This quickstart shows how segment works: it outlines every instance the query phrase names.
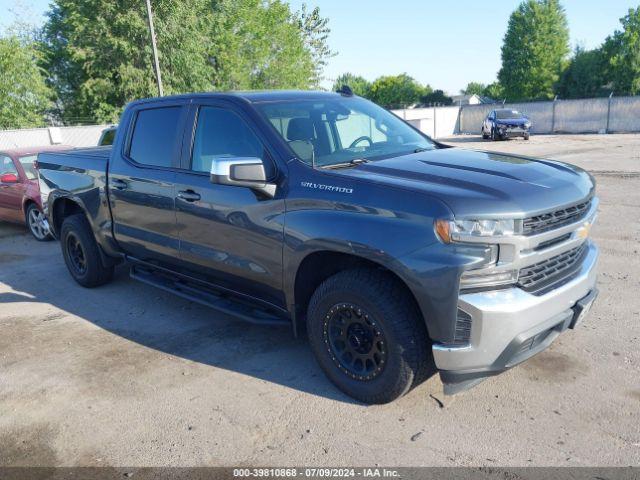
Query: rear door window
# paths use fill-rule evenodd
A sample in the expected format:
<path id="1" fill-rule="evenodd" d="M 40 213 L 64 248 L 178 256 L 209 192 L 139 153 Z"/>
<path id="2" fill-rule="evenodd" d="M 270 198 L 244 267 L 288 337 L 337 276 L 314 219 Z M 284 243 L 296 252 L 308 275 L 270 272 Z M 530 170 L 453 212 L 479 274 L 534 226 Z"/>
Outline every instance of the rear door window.
<path id="1" fill-rule="evenodd" d="M 177 146 L 182 137 L 180 129 L 183 111 L 183 106 L 172 106 L 142 110 L 137 113 L 129 149 L 129 157 L 136 163 L 149 166 L 164 167 L 170 167 L 177 166 L 174 161 L 177 157 Z"/>
<path id="2" fill-rule="evenodd" d="M 17 175 L 18 173 L 13 161 L 10 157 L 6 156 L 0 156 L 0 175 L 9 174 L 13 174 Z"/>
<path id="3" fill-rule="evenodd" d="M 24 156 L 19 158 L 19 162 L 20 162 L 23 168 L 25 175 L 29 180 L 33 180 L 37 178 L 36 171 L 34 167 L 34 163 L 37 159 L 37 155 L 30 155 L 28 156 Z"/>

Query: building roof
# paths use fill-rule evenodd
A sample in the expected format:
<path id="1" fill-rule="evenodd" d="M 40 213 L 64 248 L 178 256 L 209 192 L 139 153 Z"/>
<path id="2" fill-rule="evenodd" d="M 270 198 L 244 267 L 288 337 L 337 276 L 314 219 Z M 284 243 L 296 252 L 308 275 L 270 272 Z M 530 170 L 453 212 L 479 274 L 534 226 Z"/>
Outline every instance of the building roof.
<path id="1" fill-rule="evenodd" d="M 462 94 L 460 95 L 455 95 L 451 97 L 454 103 L 469 103 L 472 98 L 476 98 L 480 104 L 491 104 L 497 102 L 489 97 L 483 96 L 476 94 Z"/>

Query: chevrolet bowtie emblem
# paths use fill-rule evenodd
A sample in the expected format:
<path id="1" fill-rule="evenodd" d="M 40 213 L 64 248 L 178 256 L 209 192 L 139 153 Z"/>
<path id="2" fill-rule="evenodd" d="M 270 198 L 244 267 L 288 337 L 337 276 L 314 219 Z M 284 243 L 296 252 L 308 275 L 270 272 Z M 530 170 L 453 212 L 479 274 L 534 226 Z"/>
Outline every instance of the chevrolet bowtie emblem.
<path id="1" fill-rule="evenodd" d="M 585 222 L 577 231 L 577 237 L 582 239 L 586 239 L 589 235 L 591 225 L 589 222 Z"/>

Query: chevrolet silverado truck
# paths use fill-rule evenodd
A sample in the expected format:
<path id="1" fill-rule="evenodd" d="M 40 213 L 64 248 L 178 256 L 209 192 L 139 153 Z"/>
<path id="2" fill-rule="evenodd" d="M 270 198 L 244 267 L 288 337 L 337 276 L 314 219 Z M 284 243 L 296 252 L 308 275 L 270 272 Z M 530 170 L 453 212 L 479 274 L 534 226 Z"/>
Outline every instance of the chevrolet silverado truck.
<path id="1" fill-rule="evenodd" d="M 447 395 L 462 391 L 543 351 L 563 332 L 581 322 L 595 298 L 597 250 L 588 235 L 598 207 L 594 179 L 582 169 L 559 162 L 453 148 L 434 141 L 389 112 L 343 88 L 338 93 L 285 91 L 194 94 L 133 101 L 124 111 L 112 146 L 42 154 L 38 158 L 39 179 L 45 212 L 71 275 L 83 287 L 95 287 L 111 281 L 116 264 L 127 264 L 133 278 L 257 324 L 290 325 L 295 335 L 305 329 L 318 364 L 338 389 L 366 404 L 394 401 L 438 370 Z"/>

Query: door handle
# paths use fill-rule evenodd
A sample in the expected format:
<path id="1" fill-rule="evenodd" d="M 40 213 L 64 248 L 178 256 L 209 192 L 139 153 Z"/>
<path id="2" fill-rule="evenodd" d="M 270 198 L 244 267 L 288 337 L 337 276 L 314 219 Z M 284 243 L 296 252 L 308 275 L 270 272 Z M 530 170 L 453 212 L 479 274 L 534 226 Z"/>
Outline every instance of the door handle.
<path id="1" fill-rule="evenodd" d="M 127 188 L 128 188 L 128 184 L 124 181 L 119 179 L 111 179 L 110 182 L 112 187 L 119 190 L 123 190 Z"/>
<path id="2" fill-rule="evenodd" d="M 199 201 L 201 198 L 200 194 L 197 193 L 191 190 L 188 190 L 184 191 L 179 191 L 178 194 L 178 198 L 179 198 L 188 202 L 192 202 Z"/>

